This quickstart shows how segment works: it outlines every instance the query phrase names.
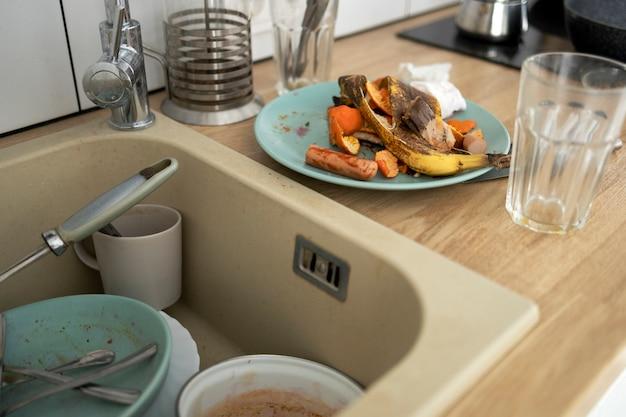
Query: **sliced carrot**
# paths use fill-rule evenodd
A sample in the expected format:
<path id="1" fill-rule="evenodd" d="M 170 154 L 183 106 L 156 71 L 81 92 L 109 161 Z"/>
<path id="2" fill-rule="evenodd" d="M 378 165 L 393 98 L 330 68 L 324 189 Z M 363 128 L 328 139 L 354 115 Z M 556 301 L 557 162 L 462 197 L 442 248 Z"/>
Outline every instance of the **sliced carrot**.
<path id="1" fill-rule="evenodd" d="M 392 115 L 391 103 L 388 90 L 384 88 L 380 88 L 372 82 L 366 82 L 366 89 L 372 101 L 376 106 L 378 108 L 388 115 Z"/>
<path id="2" fill-rule="evenodd" d="M 461 149 L 463 144 L 464 135 L 462 134 L 451 125 L 449 123 L 448 125 L 455 139 L 455 143 L 454 147 L 458 149 Z"/>
<path id="3" fill-rule="evenodd" d="M 399 172 L 398 160 L 390 151 L 386 150 L 382 150 L 375 154 L 375 160 L 381 173 L 387 178 L 393 178 L 397 176 Z"/>
<path id="4" fill-rule="evenodd" d="M 356 137 L 347 135 L 348 136 L 342 136 L 336 139 L 336 145 L 345 152 L 353 155 L 357 155 L 360 149 L 360 142 Z"/>
<path id="5" fill-rule="evenodd" d="M 471 119 L 464 120 L 452 119 L 448 119 L 446 122 L 452 127 L 457 130 L 460 134 L 464 135 L 469 132 L 476 127 L 476 122 Z"/>
<path id="6" fill-rule="evenodd" d="M 339 141 L 340 141 L 343 136 L 343 130 L 340 125 L 338 121 L 333 117 L 329 115 L 329 143 L 334 146 Z"/>
<path id="7" fill-rule="evenodd" d="M 363 120 L 359 110 L 345 105 L 341 105 L 332 107 L 327 110 L 329 118 L 333 117 L 337 120 L 345 135 L 351 135 L 362 128 L 363 124 Z"/>

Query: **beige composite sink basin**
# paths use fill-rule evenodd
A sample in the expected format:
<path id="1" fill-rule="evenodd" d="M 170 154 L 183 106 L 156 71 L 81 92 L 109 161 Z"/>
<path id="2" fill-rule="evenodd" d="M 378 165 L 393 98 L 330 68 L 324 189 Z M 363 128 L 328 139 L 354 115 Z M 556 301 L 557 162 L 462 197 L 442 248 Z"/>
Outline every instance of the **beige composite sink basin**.
<path id="1" fill-rule="evenodd" d="M 40 232 L 55 226 L 87 202 L 147 165 L 168 155 L 179 160 L 179 172 L 147 200 L 176 207 L 183 214 L 183 298 L 167 311 L 184 323 L 199 344 L 202 368 L 240 354 L 273 353 L 298 356 L 325 363 L 348 374 L 366 387 L 365 396 L 341 413 L 341 417 L 434 416 L 443 411 L 525 334 L 537 320 L 538 314 L 535 304 L 325 197 L 165 117 L 158 117 L 155 126 L 145 131 L 125 133 L 110 130 L 104 120 L 0 150 L 0 270 L 40 244 Z M 60 258 L 49 256 L 0 285 L 1 310 L 51 297 L 101 291 L 100 279 L 69 251 Z M 314 284 L 295 272 L 301 260 L 294 261 L 296 242 L 341 266 L 338 275 Z"/>

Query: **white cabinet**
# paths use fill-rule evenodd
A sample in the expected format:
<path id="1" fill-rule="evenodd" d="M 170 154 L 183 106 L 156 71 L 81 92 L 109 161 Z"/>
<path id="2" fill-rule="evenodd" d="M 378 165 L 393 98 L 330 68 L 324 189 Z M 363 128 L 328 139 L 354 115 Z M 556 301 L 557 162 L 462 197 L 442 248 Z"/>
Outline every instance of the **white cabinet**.
<path id="1" fill-rule="evenodd" d="M 271 18 L 269 4 L 261 0 L 255 0 L 258 5 L 259 6 L 255 8 L 251 24 L 252 48 L 252 52 L 253 60 L 257 60 L 269 57 L 273 55 L 273 36 Z"/>
<path id="2" fill-rule="evenodd" d="M 446 6 L 460 3 L 460 0 L 407 0 L 409 3 L 409 9 L 408 11 L 409 15 L 415 15 Z"/>
<path id="3" fill-rule="evenodd" d="M 63 0 L 69 42 L 72 53 L 80 100 L 81 111 L 95 106 L 86 96 L 82 87 L 82 77 L 88 67 L 97 61 L 102 53 L 99 30 L 99 23 L 106 19 L 104 0 Z M 131 17 L 139 21 L 141 25 L 143 42 L 159 50 L 164 51 L 164 38 L 162 25 L 163 13 L 163 2 L 152 0 L 130 0 L 130 7 Z M 155 60 L 147 57 L 145 58 L 148 89 L 152 90 L 162 87 L 164 83 L 162 68 Z"/>
<path id="4" fill-rule="evenodd" d="M 98 24 L 105 19 L 104 0 L 0 0 L 0 12 L 3 22 L 0 27 L 0 129 L 1 133 L 94 107 L 84 94 L 82 86 L 82 77 L 86 69 L 100 57 L 101 49 Z M 339 0 L 336 36 L 343 36 L 397 20 L 412 14 L 416 14 L 454 3 L 459 0 Z M 130 0 L 131 15 L 141 23 L 144 43 L 164 52 L 165 43 L 162 23 L 164 2 L 157 0 Z M 272 57 L 273 39 L 268 0 L 254 0 L 255 8 L 252 23 L 252 52 L 254 60 Z M 153 59 L 145 58 L 149 90 L 153 90 L 164 86 L 162 69 Z M 61 4 L 65 15 L 64 22 Z"/>
<path id="5" fill-rule="evenodd" d="M 336 26 L 336 36 L 343 36 L 352 33 L 370 28 L 402 18 L 406 16 L 407 12 L 407 5 L 406 0 L 387 0 L 383 1 L 377 0 L 339 0 L 337 21 Z"/>
<path id="6" fill-rule="evenodd" d="M 389 0 L 385 1 L 375 0 L 339 0 L 335 33 L 337 37 L 343 36 L 397 20 L 406 16 L 408 12 L 408 0 Z M 273 50 L 272 26 L 269 10 L 269 0 L 267 0 L 261 12 L 254 16 L 252 24 L 252 36 L 253 56 L 255 60 L 272 56 Z M 442 0 L 421 0 L 436 3 Z"/>
<path id="7" fill-rule="evenodd" d="M 78 111 L 70 61 L 64 29 L 61 8 L 58 1 L 25 0 L 1 0 L 0 5 L 0 16 L 2 20 L 0 27 L 0 133 L 13 130 Z"/>

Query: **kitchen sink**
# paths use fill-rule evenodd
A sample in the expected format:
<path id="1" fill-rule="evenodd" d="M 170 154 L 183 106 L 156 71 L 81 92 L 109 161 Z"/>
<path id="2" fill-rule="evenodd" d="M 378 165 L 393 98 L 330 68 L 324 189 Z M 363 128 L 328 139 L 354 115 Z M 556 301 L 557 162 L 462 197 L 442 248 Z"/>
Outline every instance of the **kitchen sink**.
<path id="1" fill-rule="evenodd" d="M 160 116 L 152 129 L 135 132 L 116 132 L 108 128 L 105 121 L 95 122 L 0 150 L 0 270 L 42 243 L 39 233 L 55 226 L 99 194 L 153 162 L 169 155 L 179 160 L 179 172 L 147 200 L 176 207 L 183 214 L 183 297 L 167 311 L 189 329 L 199 346 L 202 368 L 240 354 L 271 353 L 299 356 L 324 363 L 342 371 L 367 388 L 364 397 L 342 412 L 340 416 L 435 416 L 451 404 L 531 328 L 539 316 L 535 304 L 424 247 L 182 125 Z M 47 298 L 102 291 L 98 275 L 84 266 L 71 250 L 61 257 L 48 256 L 0 285 L 0 309 L 5 309 Z"/>

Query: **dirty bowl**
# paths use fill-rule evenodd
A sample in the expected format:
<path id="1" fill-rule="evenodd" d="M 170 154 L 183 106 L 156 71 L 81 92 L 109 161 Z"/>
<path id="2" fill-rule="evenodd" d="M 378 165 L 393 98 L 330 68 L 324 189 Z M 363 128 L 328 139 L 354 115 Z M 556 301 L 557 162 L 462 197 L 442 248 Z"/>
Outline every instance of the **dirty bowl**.
<path id="1" fill-rule="evenodd" d="M 342 409 L 362 395 L 362 389 L 354 382 L 334 369 L 315 362 L 293 357 L 277 355 L 250 355 L 235 358 L 222 362 L 197 374 L 189 380 L 179 396 L 177 407 L 177 417 L 206 417 L 211 409 L 225 400 L 258 390 L 267 390 L 292 393 L 314 401 L 318 401 L 334 410 Z"/>
<path id="2" fill-rule="evenodd" d="M 10 417 L 133 417 L 141 415 L 155 398 L 167 374 L 171 349 L 171 339 L 169 329 L 163 317 L 151 307 L 133 299 L 110 295 L 93 294 L 70 296 L 46 300 L 8 310 L 5 314 L 7 323 L 5 361 L 6 365 L 39 368 L 54 367 L 94 350 L 104 348 L 115 351 L 117 361 L 150 343 L 158 344 L 158 353 L 148 360 L 112 375 L 98 380 L 101 384 L 124 388 L 139 388 L 143 394 L 131 405 L 125 406 L 89 397 L 76 390 L 68 390 L 35 402 L 12 413 Z M 12 402 L 28 397 L 50 385 L 37 381 L 33 381 L 13 387 L 7 386 L 2 389 L 3 401 Z"/>

